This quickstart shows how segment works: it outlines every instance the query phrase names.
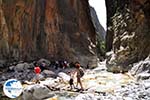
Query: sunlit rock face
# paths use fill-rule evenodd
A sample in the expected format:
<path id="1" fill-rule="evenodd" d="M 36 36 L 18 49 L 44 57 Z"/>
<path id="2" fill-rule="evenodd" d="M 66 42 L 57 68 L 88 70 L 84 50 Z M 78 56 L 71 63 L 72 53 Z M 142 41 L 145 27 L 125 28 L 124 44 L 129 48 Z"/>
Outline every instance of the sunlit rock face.
<path id="1" fill-rule="evenodd" d="M 102 40 L 105 40 L 106 33 L 104 29 L 104 28 L 99 21 L 97 14 L 94 8 L 91 6 L 90 9 L 92 21 L 96 30 L 97 35 L 97 39 L 98 38 Z"/>
<path id="2" fill-rule="evenodd" d="M 95 41 L 96 35 L 95 30 L 90 17 L 90 12 L 89 7 L 88 0 L 10 0 L 0 0 L 0 37 L 0 59 L 5 59 L 26 60 L 30 60 L 42 57 L 45 57 L 53 59 L 66 59 L 71 61 L 80 60 L 84 59 L 85 63 L 89 60 L 91 56 L 95 56 Z"/>
<path id="3" fill-rule="evenodd" d="M 106 0 L 107 12 L 107 28 L 106 45 L 107 51 L 113 50 L 112 51 L 114 52 L 110 55 L 109 56 L 107 62 L 107 66 L 109 71 L 117 72 L 124 71 L 122 72 L 127 71 L 131 68 L 133 63 L 144 59 L 150 54 L 150 1 L 148 0 Z"/>
<path id="4" fill-rule="evenodd" d="M 94 8 L 92 7 L 90 7 L 91 16 L 93 24 L 95 28 L 96 33 L 96 37 L 97 45 L 96 43 L 97 49 L 97 55 L 100 60 L 102 60 L 102 57 L 106 56 L 105 55 L 105 50 L 104 45 L 105 47 L 104 43 L 106 34 L 106 32 L 103 27 L 99 21 L 98 17 Z"/>

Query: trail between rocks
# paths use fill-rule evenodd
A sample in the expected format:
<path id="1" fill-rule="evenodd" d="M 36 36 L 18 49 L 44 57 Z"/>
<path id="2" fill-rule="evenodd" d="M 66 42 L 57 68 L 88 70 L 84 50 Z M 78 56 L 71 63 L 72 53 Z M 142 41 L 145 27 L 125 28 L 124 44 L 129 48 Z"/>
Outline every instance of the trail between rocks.
<path id="1" fill-rule="evenodd" d="M 87 91 L 79 92 L 74 92 L 74 90 L 70 91 L 68 91 L 69 89 L 69 85 L 67 80 L 60 81 L 60 78 L 55 78 L 57 79 L 52 78 L 48 78 L 40 83 L 38 87 L 34 87 L 35 85 L 24 85 L 25 89 L 24 90 L 23 96 L 24 100 L 27 100 L 31 98 L 31 95 L 33 99 L 41 98 L 38 100 L 45 98 L 45 100 L 150 100 L 150 91 L 149 93 L 150 88 L 146 89 L 146 88 L 144 85 L 144 84 L 136 82 L 135 78 L 130 75 L 129 73 L 121 74 L 116 74 L 109 72 L 107 72 L 105 67 L 105 63 L 101 63 L 98 67 L 92 70 L 86 70 L 86 72 L 82 79 L 82 81 L 83 85 L 86 90 Z M 50 89 L 45 92 L 46 93 L 36 93 L 32 92 L 29 97 L 27 90 L 29 90 L 40 91 L 44 91 L 44 85 L 45 87 L 46 89 Z M 148 86 L 150 86 L 149 82 L 147 82 L 148 84 Z M 40 90 L 40 84 L 42 88 Z M 92 99 L 87 99 L 90 97 Z M 75 83 L 76 85 L 76 80 Z"/>

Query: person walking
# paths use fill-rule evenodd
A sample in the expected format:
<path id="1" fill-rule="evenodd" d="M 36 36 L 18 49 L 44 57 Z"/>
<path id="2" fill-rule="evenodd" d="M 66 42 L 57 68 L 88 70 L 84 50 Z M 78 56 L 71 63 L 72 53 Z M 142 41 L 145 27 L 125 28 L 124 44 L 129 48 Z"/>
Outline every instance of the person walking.
<path id="1" fill-rule="evenodd" d="M 76 86 L 77 88 L 79 83 L 81 90 L 84 90 L 81 80 L 81 79 L 84 75 L 84 71 L 79 62 L 77 62 L 75 63 L 76 71 L 77 74 L 76 75 L 77 80 L 77 84 Z"/>

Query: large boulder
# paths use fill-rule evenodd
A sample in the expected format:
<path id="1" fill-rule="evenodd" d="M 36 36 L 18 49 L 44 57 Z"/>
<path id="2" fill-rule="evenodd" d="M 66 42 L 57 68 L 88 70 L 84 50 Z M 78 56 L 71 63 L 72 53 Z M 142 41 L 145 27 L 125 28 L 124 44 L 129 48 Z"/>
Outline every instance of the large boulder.
<path id="1" fill-rule="evenodd" d="M 19 63 L 21 64 L 16 64 L 18 65 L 14 66 L 14 70 L 17 71 L 24 71 L 28 69 L 29 67 L 30 69 L 30 65 L 27 63 Z M 31 67 L 32 67 L 32 66 L 31 65 Z"/>
<path id="2" fill-rule="evenodd" d="M 140 73 L 147 72 L 145 73 L 150 73 L 150 57 L 147 57 L 146 59 L 135 64 L 134 65 L 130 72 L 131 72 L 132 75 L 136 75 Z"/>
<path id="3" fill-rule="evenodd" d="M 130 65 L 125 65 L 127 64 L 121 65 L 120 65 L 119 61 L 123 61 L 125 59 L 121 58 L 122 59 L 117 58 L 117 55 L 113 52 L 108 52 L 110 53 L 106 53 L 108 54 L 107 57 L 106 63 L 107 71 L 116 72 L 114 73 L 126 72 L 131 69 L 132 66 Z"/>
<path id="4" fill-rule="evenodd" d="M 144 60 L 134 64 L 132 69 L 130 71 L 131 74 L 135 76 L 136 76 L 137 80 L 141 80 L 150 79 L 150 56 L 148 57 Z"/>
<path id="5" fill-rule="evenodd" d="M 42 72 L 42 76 L 43 75 L 46 77 L 52 77 L 56 78 L 57 76 L 55 72 L 50 70 L 45 70 Z"/>
<path id="6" fill-rule="evenodd" d="M 23 91 L 22 99 L 25 100 L 43 100 L 45 98 L 52 97 L 56 94 L 51 94 L 51 91 L 47 88 L 48 87 L 41 84 L 34 84 L 36 85 L 31 85 L 26 87 Z"/>
<path id="7" fill-rule="evenodd" d="M 0 70 L 6 68 L 6 61 L 4 60 L 0 60 Z"/>
<path id="8" fill-rule="evenodd" d="M 41 58 L 43 59 L 41 59 L 37 61 L 38 65 L 40 65 L 46 68 L 48 68 L 50 65 L 51 64 L 49 60 L 45 59 Z"/>
<path id="9" fill-rule="evenodd" d="M 63 81 L 69 82 L 68 81 L 70 80 L 70 76 L 63 72 L 59 72 L 58 75 L 59 77 L 63 79 Z"/>

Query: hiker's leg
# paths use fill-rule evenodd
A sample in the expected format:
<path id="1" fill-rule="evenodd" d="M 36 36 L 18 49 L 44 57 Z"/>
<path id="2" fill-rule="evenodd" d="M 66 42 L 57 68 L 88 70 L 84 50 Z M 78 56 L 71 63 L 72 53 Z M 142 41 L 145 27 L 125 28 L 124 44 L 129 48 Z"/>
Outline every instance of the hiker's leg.
<path id="1" fill-rule="evenodd" d="M 73 87 L 75 90 L 75 86 L 73 82 Z"/>
<path id="2" fill-rule="evenodd" d="M 78 83 L 77 81 L 76 88 L 78 88 Z"/>
<path id="3" fill-rule="evenodd" d="M 70 85 L 70 89 L 72 90 L 72 85 Z"/>
<path id="4" fill-rule="evenodd" d="M 36 82 L 34 82 L 39 84 L 40 82 L 40 75 L 38 74 L 36 74 Z"/>
<path id="5" fill-rule="evenodd" d="M 81 78 L 79 78 L 79 83 L 82 90 L 83 90 L 83 86 L 81 80 Z"/>
<path id="6" fill-rule="evenodd" d="M 76 86 L 78 89 L 79 77 L 77 77 L 77 78 L 77 82 Z"/>

